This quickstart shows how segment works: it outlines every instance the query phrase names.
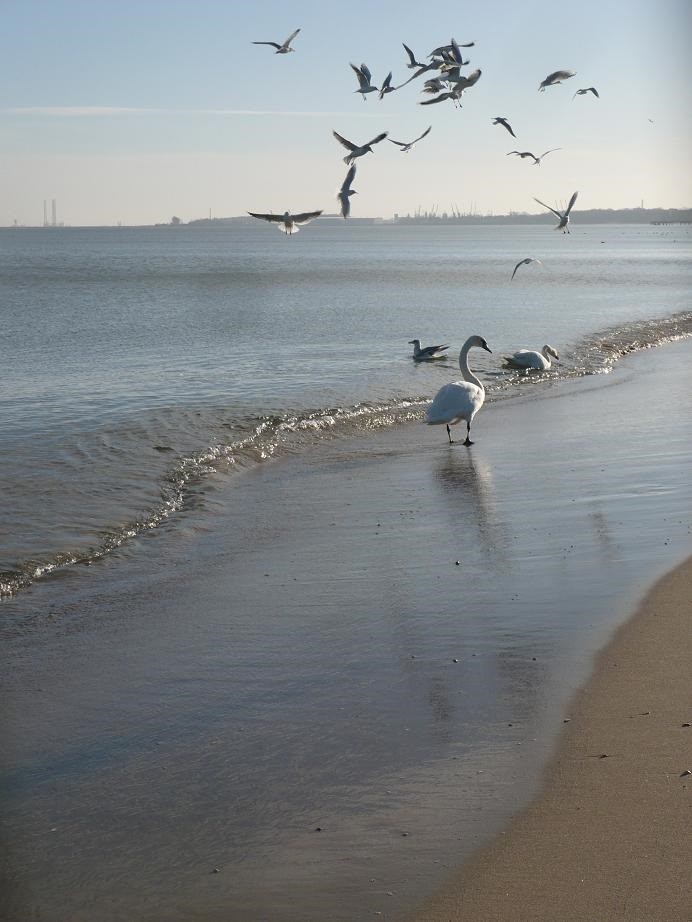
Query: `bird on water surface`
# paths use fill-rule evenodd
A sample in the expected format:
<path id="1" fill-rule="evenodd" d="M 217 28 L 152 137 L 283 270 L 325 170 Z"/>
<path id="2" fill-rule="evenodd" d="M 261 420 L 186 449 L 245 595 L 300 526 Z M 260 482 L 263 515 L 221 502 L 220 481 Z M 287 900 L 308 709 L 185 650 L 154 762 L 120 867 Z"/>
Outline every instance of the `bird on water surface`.
<path id="1" fill-rule="evenodd" d="M 415 339 L 408 342 L 414 347 L 413 352 L 413 358 L 417 361 L 423 361 L 440 358 L 446 358 L 444 351 L 448 349 L 449 345 L 434 345 L 421 347 L 419 339 Z"/>
<path id="2" fill-rule="evenodd" d="M 559 353 L 551 346 L 547 344 L 539 351 L 525 350 L 521 350 L 503 358 L 508 366 L 516 368 L 526 369 L 547 370 L 551 368 L 551 359 L 559 360 Z"/>
<path id="3" fill-rule="evenodd" d="M 472 335 L 463 345 L 459 355 L 459 363 L 463 380 L 446 384 L 438 391 L 426 413 L 426 424 L 431 425 L 446 425 L 449 443 L 453 443 L 450 427 L 465 419 L 467 426 L 467 435 L 463 444 L 469 446 L 473 444 L 470 439 L 471 422 L 484 403 L 485 391 L 483 384 L 470 370 L 468 363 L 468 354 L 471 348 L 477 347 L 491 353 L 485 339 L 477 335 Z"/>

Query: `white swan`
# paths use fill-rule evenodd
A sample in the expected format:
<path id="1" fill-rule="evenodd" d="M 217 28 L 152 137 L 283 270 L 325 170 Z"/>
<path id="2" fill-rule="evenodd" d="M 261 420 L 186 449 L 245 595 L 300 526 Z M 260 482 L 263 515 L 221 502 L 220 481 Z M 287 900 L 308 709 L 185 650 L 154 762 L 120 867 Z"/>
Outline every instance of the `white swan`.
<path id="1" fill-rule="evenodd" d="M 485 397 L 485 390 L 481 381 L 470 371 L 468 363 L 468 353 L 472 347 L 481 348 L 488 352 L 492 352 L 485 341 L 481 336 L 473 335 L 465 342 L 459 354 L 459 364 L 464 380 L 444 385 L 436 394 L 426 414 L 427 425 L 438 425 L 445 424 L 450 444 L 452 444 L 450 426 L 465 420 L 467 424 L 467 436 L 463 444 L 468 446 L 473 444 L 470 439 L 470 429 L 473 418 L 483 405 Z"/>
<path id="2" fill-rule="evenodd" d="M 441 358 L 446 358 L 443 352 L 450 347 L 444 344 L 421 347 L 420 339 L 415 339 L 408 342 L 413 346 L 413 358 L 417 361 L 423 361 Z"/>
<path id="3" fill-rule="evenodd" d="M 505 356 L 505 362 L 508 366 L 516 368 L 527 369 L 547 370 L 551 368 L 551 358 L 559 360 L 559 354 L 551 345 L 545 344 L 541 351 L 521 350 L 510 356 Z"/>

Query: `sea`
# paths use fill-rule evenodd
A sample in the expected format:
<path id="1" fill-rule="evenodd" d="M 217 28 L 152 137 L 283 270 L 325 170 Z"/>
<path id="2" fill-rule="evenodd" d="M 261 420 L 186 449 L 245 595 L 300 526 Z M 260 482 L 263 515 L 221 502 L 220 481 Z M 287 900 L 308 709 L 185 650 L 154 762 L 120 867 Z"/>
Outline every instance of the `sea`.
<path id="1" fill-rule="evenodd" d="M 315 221 L 288 238 L 266 223 L 144 228 L 0 229 L 0 803 L 0 916 L 10 922 L 353 922 L 375 918 L 401 920 L 531 798 L 594 656 L 656 578 L 690 554 L 692 528 L 689 339 L 692 335 L 692 228 L 687 225 L 580 225 L 576 214 L 568 236 L 541 226 L 445 226 Z M 444 428 L 423 426 L 424 409 L 439 386 L 459 378 L 458 351 L 471 334 L 484 336 L 492 352 L 472 349 L 468 362 L 486 386 L 486 403 L 473 424 L 474 446 L 449 445 Z M 561 357 L 548 371 L 527 373 L 507 367 L 503 356 L 547 344 Z M 449 345 L 445 359 L 416 363 L 409 340 Z"/>
<path id="2" fill-rule="evenodd" d="M 317 221 L 290 238 L 261 223 L 208 227 L 4 229 L 0 231 L 0 493 L 0 597 L 10 598 L 56 570 L 94 563 L 149 529 L 173 525 L 195 492 L 197 515 L 204 516 L 199 487 L 207 478 L 225 477 L 285 453 L 306 452 L 326 437 L 396 425 L 421 416 L 434 391 L 457 375 L 457 350 L 471 333 L 485 336 L 493 355 L 472 353 L 491 402 L 553 386 L 559 378 L 608 373 L 623 355 L 692 333 L 692 233 L 687 225 L 575 225 L 569 236 L 545 226 L 350 225 Z M 538 349 L 553 344 L 562 358 L 549 372 L 529 375 L 506 368 L 502 356 L 521 348 Z M 416 337 L 424 344 L 449 344 L 448 360 L 415 364 L 409 342 Z M 527 255 L 541 260 L 521 267 L 511 281 L 514 265 Z"/>

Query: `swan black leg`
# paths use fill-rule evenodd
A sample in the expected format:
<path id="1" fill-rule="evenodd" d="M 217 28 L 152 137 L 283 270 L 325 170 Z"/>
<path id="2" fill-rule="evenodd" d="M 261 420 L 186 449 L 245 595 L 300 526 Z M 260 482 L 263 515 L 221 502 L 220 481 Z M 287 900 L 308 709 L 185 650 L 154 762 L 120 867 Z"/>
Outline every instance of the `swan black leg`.
<path id="1" fill-rule="evenodd" d="M 449 443 L 452 444 L 453 442 L 451 435 L 451 431 L 449 426 L 447 423 L 446 428 L 449 440 Z"/>
<path id="2" fill-rule="evenodd" d="M 470 445 L 474 444 L 470 439 L 470 424 L 471 423 L 467 422 L 467 435 L 466 439 L 463 444 L 466 446 L 470 446 Z"/>

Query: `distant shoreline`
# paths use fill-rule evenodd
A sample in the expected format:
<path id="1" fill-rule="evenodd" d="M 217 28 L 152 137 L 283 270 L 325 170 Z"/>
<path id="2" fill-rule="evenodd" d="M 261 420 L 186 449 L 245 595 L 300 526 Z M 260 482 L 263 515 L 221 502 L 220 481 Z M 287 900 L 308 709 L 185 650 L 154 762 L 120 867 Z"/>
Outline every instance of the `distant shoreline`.
<path id="1" fill-rule="evenodd" d="M 396 214 L 391 218 L 375 217 L 349 218 L 348 225 L 380 225 L 414 226 L 499 225 L 552 225 L 556 219 L 549 212 L 489 215 L 454 213 L 418 212 L 413 215 Z M 676 209 L 650 208 L 630 208 L 626 209 L 594 209 L 571 212 L 575 221 L 583 225 L 606 224 L 670 225 L 683 225 L 692 224 L 692 208 Z M 257 221 L 246 215 L 228 217 L 193 219 L 187 222 L 175 221 L 168 223 L 142 224 L 78 225 L 8 225 L 0 229 L 18 230 L 105 229 L 142 229 L 165 228 L 177 229 L 182 227 L 203 228 L 222 228 L 238 224 L 253 225 Z M 322 223 L 344 223 L 344 219 L 338 214 L 326 214 L 317 219 Z"/>

